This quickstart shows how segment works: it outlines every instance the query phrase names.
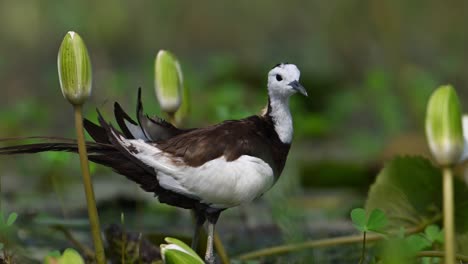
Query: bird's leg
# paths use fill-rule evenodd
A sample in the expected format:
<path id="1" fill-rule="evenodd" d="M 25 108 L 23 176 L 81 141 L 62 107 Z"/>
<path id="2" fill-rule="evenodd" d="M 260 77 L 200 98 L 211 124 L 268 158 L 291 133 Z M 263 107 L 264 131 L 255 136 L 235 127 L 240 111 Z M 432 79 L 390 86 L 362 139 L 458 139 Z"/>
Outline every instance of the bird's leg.
<path id="1" fill-rule="evenodd" d="M 208 229 L 207 244 L 205 258 L 206 263 L 210 264 L 214 264 L 215 263 L 215 259 L 214 255 L 213 246 L 214 235 L 215 225 L 214 223 L 208 222 Z"/>
<path id="2" fill-rule="evenodd" d="M 193 211 L 195 218 L 195 226 L 193 235 L 192 239 L 191 248 L 195 251 L 197 251 L 198 244 L 200 235 L 202 228 L 203 225 L 206 220 L 206 218 L 203 212 L 198 211 L 194 209 Z"/>
<path id="3" fill-rule="evenodd" d="M 207 245 L 205 257 L 205 262 L 209 264 L 214 264 L 215 262 L 214 252 L 213 247 L 214 236 L 215 226 L 218 219 L 221 211 L 217 211 L 213 212 L 207 213 L 208 227 L 208 232 Z"/>

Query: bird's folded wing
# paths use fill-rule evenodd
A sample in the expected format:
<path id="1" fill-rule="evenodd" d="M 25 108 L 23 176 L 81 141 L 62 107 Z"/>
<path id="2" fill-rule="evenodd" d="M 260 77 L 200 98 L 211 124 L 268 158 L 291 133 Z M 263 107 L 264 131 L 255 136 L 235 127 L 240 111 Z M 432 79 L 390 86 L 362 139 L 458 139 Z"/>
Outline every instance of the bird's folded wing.
<path id="1" fill-rule="evenodd" d="M 254 157 L 246 154 L 239 156 L 237 159 L 229 161 L 222 155 L 214 159 L 210 160 L 199 166 L 194 167 L 186 164 L 182 158 L 163 151 L 155 144 L 150 144 L 141 140 L 129 140 L 116 133 L 112 133 L 117 142 L 138 160 L 154 170 L 160 186 L 165 189 L 178 193 L 191 198 L 199 200 L 214 207 L 224 208 L 233 206 L 250 201 L 262 194 L 272 186 L 274 182 L 274 175 L 273 170 L 270 165 L 258 157 Z"/>
<path id="2" fill-rule="evenodd" d="M 210 204 L 227 207 L 251 200 L 268 189 L 274 181 L 274 172 L 271 154 L 271 144 L 261 128 L 253 122 L 259 117 L 250 117 L 250 119 L 237 121 L 227 121 L 218 125 L 181 134 L 159 143 L 146 142 L 140 139 L 128 139 L 118 132 L 111 128 L 110 134 L 113 138 L 113 142 L 139 162 L 154 170 L 161 187 Z"/>

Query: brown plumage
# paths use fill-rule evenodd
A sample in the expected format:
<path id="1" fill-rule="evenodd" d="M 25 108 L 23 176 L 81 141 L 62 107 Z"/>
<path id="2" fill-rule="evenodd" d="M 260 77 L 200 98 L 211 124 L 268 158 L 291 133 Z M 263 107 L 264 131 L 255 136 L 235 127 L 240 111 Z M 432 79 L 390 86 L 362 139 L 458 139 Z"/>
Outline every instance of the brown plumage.
<path id="1" fill-rule="evenodd" d="M 222 210 L 253 199 L 261 195 L 271 187 L 280 175 L 285 165 L 292 138 L 292 121 L 288 104 L 289 96 L 297 92 L 307 96 L 307 92 L 298 82 L 300 73 L 296 66 L 291 64 L 280 64 L 270 71 L 268 77 L 268 91 L 269 97 L 267 110 L 264 114 L 251 116 L 240 120 L 229 120 L 216 125 L 194 129 L 180 129 L 157 117 L 151 118 L 143 112 L 141 100 L 141 90 L 138 91 L 136 122 L 124 111 L 118 103 L 114 103 L 114 115 L 121 132 L 118 131 L 99 114 L 99 125 L 85 119 L 84 124 L 86 130 L 95 142 L 86 142 L 90 161 L 110 167 L 118 173 L 137 183 L 146 191 L 155 193 L 160 202 L 175 206 L 194 210 L 197 216 L 197 230 L 207 219 L 209 223 L 208 249 L 205 257 L 208 262 L 213 263 L 212 244 L 214 226 Z M 76 141 L 58 139 L 57 142 L 48 142 L 0 148 L 0 155 L 57 151 L 77 152 Z"/>

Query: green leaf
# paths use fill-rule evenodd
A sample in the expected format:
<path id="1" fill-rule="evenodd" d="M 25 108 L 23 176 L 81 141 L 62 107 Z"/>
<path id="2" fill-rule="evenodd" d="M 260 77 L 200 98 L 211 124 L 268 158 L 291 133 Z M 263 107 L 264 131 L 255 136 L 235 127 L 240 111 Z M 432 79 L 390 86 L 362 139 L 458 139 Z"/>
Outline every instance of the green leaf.
<path id="1" fill-rule="evenodd" d="M 183 242 L 177 239 L 168 237 L 164 240 L 169 243 L 168 245 L 164 244 L 161 245 L 161 254 L 164 260 L 164 263 L 169 264 L 195 264 L 200 263 L 198 264 L 203 264 L 204 262 L 190 247 Z"/>
<path id="2" fill-rule="evenodd" d="M 421 235 L 419 234 L 415 234 L 407 237 L 405 239 L 407 243 L 408 250 L 413 254 L 415 254 L 420 251 L 429 247 L 433 244 Z"/>
<path id="3" fill-rule="evenodd" d="M 390 264 L 413 264 L 414 262 L 411 258 L 415 256 L 415 252 L 410 248 L 409 243 L 406 239 L 400 238 L 394 238 L 382 241 L 378 249 L 379 249 L 378 255 L 379 255 L 381 262 L 379 263 Z"/>
<path id="4" fill-rule="evenodd" d="M 385 214 L 382 210 L 378 209 L 374 209 L 371 213 L 367 222 L 367 226 L 368 230 L 376 232 L 382 232 L 384 227 L 388 224 L 388 220 Z"/>
<path id="5" fill-rule="evenodd" d="M 13 225 L 16 220 L 18 216 L 17 213 L 13 212 L 12 212 L 8 217 L 6 224 L 8 226 L 9 226 Z"/>
<path id="6" fill-rule="evenodd" d="M 436 225 L 430 225 L 428 226 L 427 226 L 424 233 L 427 239 L 433 243 L 435 243 L 434 242 L 443 244 L 444 242 L 444 235 L 443 230 L 442 230 Z"/>
<path id="7" fill-rule="evenodd" d="M 370 188 L 368 198 L 366 202 L 366 210 L 369 211 L 378 208 L 384 211 L 388 219 L 388 228 L 395 229 L 402 227 L 411 227 L 423 225 L 428 220 L 433 219 L 442 212 L 442 198 L 441 173 L 439 169 L 435 167 L 426 159 L 419 157 L 398 157 L 389 162 L 379 174 L 375 182 Z M 456 234 L 459 253 L 468 254 L 468 247 L 466 243 L 468 239 L 468 204 L 468 187 L 458 179 L 455 179 L 454 188 Z"/>
<path id="8" fill-rule="evenodd" d="M 4 246 L 4 244 L 0 242 L 0 250 L 2 250 Z"/>
<path id="9" fill-rule="evenodd" d="M 190 254 L 197 256 L 198 256 L 196 252 L 190 247 L 180 240 L 170 237 L 166 237 L 165 240 L 167 243 L 174 244 L 179 246 Z"/>
<path id="10" fill-rule="evenodd" d="M 84 260 L 83 259 L 79 253 L 76 250 L 69 248 L 65 250 L 62 256 L 59 260 L 59 264 L 85 264 Z"/>
<path id="11" fill-rule="evenodd" d="M 359 231 L 364 232 L 368 231 L 367 228 L 366 223 L 367 225 L 367 220 L 366 211 L 362 208 L 356 208 L 351 211 L 351 217 L 353 224 Z"/>
<path id="12" fill-rule="evenodd" d="M 165 259 L 164 263 L 167 264 L 195 264 L 200 263 L 198 264 L 202 264 L 205 262 L 200 262 L 200 260 L 191 255 L 188 254 L 182 251 L 174 250 L 169 250 L 165 252 Z"/>
<path id="13" fill-rule="evenodd" d="M 0 227 L 4 222 L 5 220 L 3 211 L 0 211 Z"/>

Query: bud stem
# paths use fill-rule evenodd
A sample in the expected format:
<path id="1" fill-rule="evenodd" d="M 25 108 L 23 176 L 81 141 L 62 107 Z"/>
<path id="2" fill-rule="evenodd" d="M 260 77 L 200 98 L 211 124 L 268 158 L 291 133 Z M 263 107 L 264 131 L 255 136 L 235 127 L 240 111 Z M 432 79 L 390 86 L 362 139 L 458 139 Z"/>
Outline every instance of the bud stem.
<path id="1" fill-rule="evenodd" d="M 229 264 L 230 262 L 229 258 L 218 233 L 219 232 L 215 231 L 214 236 L 214 246 L 217 252 L 219 257 L 220 257 L 221 261 L 222 264 Z"/>
<path id="2" fill-rule="evenodd" d="M 445 241 L 444 245 L 445 249 L 445 264 L 455 264 L 455 240 L 454 235 L 455 231 L 454 225 L 454 221 L 453 186 L 453 172 L 451 167 L 445 167 L 442 169 L 443 173 L 443 218 Z"/>
<path id="3" fill-rule="evenodd" d="M 177 124 L 175 117 L 175 113 L 173 112 L 166 112 L 166 113 L 168 119 L 167 121 L 173 125 L 177 127 L 180 124 Z"/>
<path id="4" fill-rule="evenodd" d="M 78 144 L 78 148 L 83 179 L 83 183 L 87 202 L 88 213 L 95 252 L 96 260 L 98 264 L 106 264 L 104 248 L 101 237 L 100 227 L 98 214 L 95 201 L 94 192 L 90 175 L 86 145 L 85 144 L 83 125 L 82 109 L 82 105 L 74 105 L 75 124 L 77 136 Z"/>

